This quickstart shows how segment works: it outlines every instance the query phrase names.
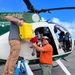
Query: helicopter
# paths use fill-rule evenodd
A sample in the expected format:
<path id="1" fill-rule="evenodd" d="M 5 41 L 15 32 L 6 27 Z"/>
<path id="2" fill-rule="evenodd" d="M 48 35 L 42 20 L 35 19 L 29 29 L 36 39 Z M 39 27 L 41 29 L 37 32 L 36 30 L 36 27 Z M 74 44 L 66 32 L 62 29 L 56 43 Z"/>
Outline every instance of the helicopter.
<path id="1" fill-rule="evenodd" d="M 38 39 L 40 39 L 44 36 L 48 36 L 51 40 L 51 43 L 50 43 L 53 47 L 53 57 L 52 55 L 54 62 L 55 60 L 64 71 L 66 74 L 67 75 L 71 75 L 70 73 L 65 66 L 64 66 L 60 60 L 60 59 L 64 59 L 67 56 L 71 54 L 74 50 L 74 40 L 72 36 L 68 30 L 64 27 L 60 25 L 53 22 L 49 22 L 48 20 L 44 21 L 42 21 L 42 19 L 40 15 L 40 13 L 50 12 L 56 10 L 64 10 L 75 9 L 75 7 L 64 7 L 56 8 L 42 9 L 38 10 L 34 8 L 35 7 L 31 4 L 30 0 L 23 0 L 26 5 L 28 9 L 28 11 L 26 12 L 4 12 L 2 13 L 1 11 L 0 16 L 0 41 L 3 41 L 1 42 L 0 43 L 0 60 L 1 62 L 6 61 L 10 51 L 9 52 L 10 48 L 8 42 L 8 37 L 9 33 L 10 23 L 9 21 L 5 20 L 5 16 L 8 15 L 17 16 L 15 17 L 23 18 L 26 20 L 24 21 L 32 25 L 33 26 L 32 30 L 33 29 L 35 35 L 38 35 Z M 30 41 L 31 40 L 25 40 L 21 41 L 21 49 L 20 56 L 23 56 L 26 62 L 28 62 L 28 64 L 39 64 L 39 52 L 38 52 L 35 50 L 34 49 L 31 44 Z M 66 39 L 65 41 L 66 33 L 68 33 L 68 44 L 66 44 Z M 61 65 L 62 64 L 62 67 Z"/>

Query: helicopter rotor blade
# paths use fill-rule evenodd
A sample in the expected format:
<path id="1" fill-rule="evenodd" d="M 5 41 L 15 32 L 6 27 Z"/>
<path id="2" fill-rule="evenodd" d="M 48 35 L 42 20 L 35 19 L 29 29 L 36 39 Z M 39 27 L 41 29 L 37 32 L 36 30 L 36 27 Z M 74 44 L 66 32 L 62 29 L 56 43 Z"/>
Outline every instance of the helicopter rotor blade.
<path id="1" fill-rule="evenodd" d="M 66 10 L 71 9 L 75 9 L 75 7 L 62 7 L 58 8 L 53 8 L 47 9 L 51 11 L 54 10 Z"/>
<path id="2" fill-rule="evenodd" d="M 70 10 L 75 9 L 75 7 L 59 7 L 61 8 L 56 8 L 44 9 L 39 10 L 38 13 L 45 12 L 49 11 L 48 12 L 55 10 Z"/>
<path id="3" fill-rule="evenodd" d="M 28 9 L 29 11 L 30 9 L 30 12 L 36 13 L 47 12 L 47 10 L 50 14 L 50 11 L 57 10 L 66 10 L 75 9 L 75 5 L 74 7 L 65 7 L 55 8 L 43 9 L 38 10 L 34 8 L 35 7 L 31 4 L 30 0 L 23 0 L 26 5 Z"/>
<path id="4" fill-rule="evenodd" d="M 26 5 L 28 9 L 29 10 L 33 12 L 36 10 L 31 3 L 30 0 L 23 0 Z"/>

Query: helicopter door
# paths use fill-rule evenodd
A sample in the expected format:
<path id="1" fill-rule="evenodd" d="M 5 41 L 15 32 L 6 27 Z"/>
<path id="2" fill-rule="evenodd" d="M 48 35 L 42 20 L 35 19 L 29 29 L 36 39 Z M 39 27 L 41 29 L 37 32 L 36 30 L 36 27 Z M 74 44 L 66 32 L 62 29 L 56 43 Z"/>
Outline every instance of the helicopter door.
<path id="1" fill-rule="evenodd" d="M 37 39 L 39 40 L 44 36 L 46 36 L 51 40 L 50 43 L 52 45 L 53 49 L 53 55 L 57 55 L 58 54 L 56 46 L 52 35 L 50 31 L 49 27 L 38 27 L 40 28 L 36 28 L 34 32 L 35 32 L 35 35 L 38 35 L 39 38 Z M 37 52 L 37 57 L 39 57 L 39 52 Z"/>

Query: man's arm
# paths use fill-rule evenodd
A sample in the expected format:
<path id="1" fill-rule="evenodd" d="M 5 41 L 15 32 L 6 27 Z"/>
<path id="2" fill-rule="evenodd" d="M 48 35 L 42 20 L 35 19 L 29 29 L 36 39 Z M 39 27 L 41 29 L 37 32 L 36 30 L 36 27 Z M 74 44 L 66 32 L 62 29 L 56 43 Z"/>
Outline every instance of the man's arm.
<path id="1" fill-rule="evenodd" d="M 12 16 L 6 16 L 6 18 L 5 16 L 6 20 L 18 23 L 20 25 L 22 25 L 23 21 L 20 20 Z"/>
<path id="2" fill-rule="evenodd" d="M 33 47 L 38 51 L 44 51 L 44 49 L 43 48 L 38 46 L 34 43 L 32 43 Z"/>

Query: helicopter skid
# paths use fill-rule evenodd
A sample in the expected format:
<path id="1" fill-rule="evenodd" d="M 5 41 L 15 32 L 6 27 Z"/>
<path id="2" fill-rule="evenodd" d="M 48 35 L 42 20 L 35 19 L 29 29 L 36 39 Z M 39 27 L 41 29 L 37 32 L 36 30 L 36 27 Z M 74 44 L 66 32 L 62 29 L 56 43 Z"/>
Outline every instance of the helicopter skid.
<path id="1" fill-rule="evenodd" d="M 62 69 L 65 73 L 67 75 L 72 75 L 64 65 L 59 58 L 58 60 L 56 60 L 57 63 Z"/>

